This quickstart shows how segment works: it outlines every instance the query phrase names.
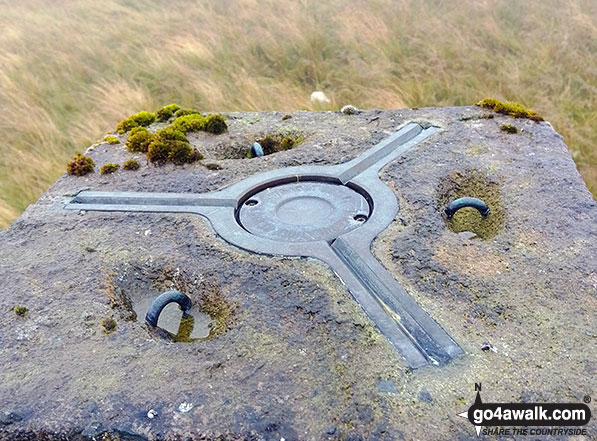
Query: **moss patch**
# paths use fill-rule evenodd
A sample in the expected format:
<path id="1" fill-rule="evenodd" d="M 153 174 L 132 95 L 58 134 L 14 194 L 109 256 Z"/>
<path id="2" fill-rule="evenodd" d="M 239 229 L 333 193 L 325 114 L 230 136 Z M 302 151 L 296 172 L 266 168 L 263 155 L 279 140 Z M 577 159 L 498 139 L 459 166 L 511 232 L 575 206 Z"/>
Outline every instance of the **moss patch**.
<path id="1" fill-rule="evenodd" d="M 225 132 L 228 128 L 224 118 L 219 114 L 208 115 L 205 119 L 204 126 L 203 130 L 209 133 L 216 134 L 220 134 Z"/>
<path id="2" fill-rule="evenodd" d="M 82 155 L 78 153 L 71 161 L 67 163 L 66 169 L 68 174 L 78 176 L 82 176 L 93 172 L 95 164 L 91 158 Z"/>
<path id="3" fill-rule="evenodd" d="M 180 142 L 189 145 L 189 143 L 184 133 L 171 126 L 157 132 L 153 141 L 148 148 L 147 157 L 150 162 L 160 165 L 169 161 L 170 154 L 175 144 Z"/>
<path id="4" fill-rule="evenodd" d="M 517 118 L 527 118 L 537 122 L 543 121 L 544 120 L 542 116 L 536 112 L 527 108 L 521 104 L 514 102 L 502 102 L 496 99 L 490 98 L 486 98 L 475 104 L 478 106 L 491 109 L 496 112 Z"/>
<path id="5" fill-rule="evenodd" d="M 162 165 L 168 162 L 172 144 L 172 142 L 168 142 L 160 140 L 154 140 L 151 144 L 147 153 L 147 157 L 148 161 L 157 165 Z"/>
<path id="6" fill-rule="evenodd" d="M 503 202 L 498 182 L 477 170 L 468 170 L 461 172 L 454 172 L 442 180 L 436 198 L 439 206 L 439 210 L 443 213 L 446 206 L 454 200 L 463 197 L 473 197 L 483 200 L 489 207 L 491 211 L 485 219 L 476 209 L 468 207 L 460 209 L 450 218 L 444 215 L 444 220 L 450 229 L 456 233 L 463 232 L 472 232 L 482 239 L 490 239 L 502 231 L 504 223 L 504 211 Z"/>
<path id="7" fill-rule="evenodd" d="M 218 134 L 224 133 L 227 129 L 227 125 L 224 118 L 220 115 L 216 115 L 214 114 L 204 117 L 199 113 L 190 114 L 181 116 L 175 119 L 172 126 L 184 133 L 200 131 L 205 131 L 209 133 Z"/>
<path id="8" fill-rule="evenodd" d="M 125 170 L 129 170 L 131 171 L 138 170 L 140 167 L 140 165 L 137 160 L 133 159 L 125 161 L 122 168 Z"/>
<path id="9" fill-rule="evenodd" d="M 155 134 L 154 139 L 148 148 L 147 157 L 149 161 L 158 165 L 162 165 L 168 162 L 171 162 L 177 165 L 181 165 L 185 163 L 191 163 L 198 160 L 203 159 L 203 155 L 197 150 L 191 147 L 185 134 L 172 125 L 159 131 Z"/>
<path id="10" fill-rule="evenodd" d="M 268 134 L 255 140 L 261 145 L 265 156 L 277 152 L 289 150 L 304 142 L 304 138 L 302 135 L 298 134 L 272 133 L 274 134 Z M 250 149 L 246 157 L 252 158 Z"/>
<path id="11" fill-rule="evenodd" d="M 178 109 L 174 114 L 174 116 L 178 118 L 179 117 L 187 115 L 197 114 L 201 114 L 200 113 L 198 110 L 194 109 Z"/>
<path id="12" fill-rule="evenodd" d="M 512 134 L 516 134 L 520 132 L 519 129 L 515 126 L 507 124 L 505 124 L 500 126 L 500 130 L 507 133 Z"/>
<path id="13" fill-rule="evenodd" d="M 116 320 L 111 317 L 107 317 L 102 320 L 101 325 L 103 329 L 103 330 L 106 334 L 110 334 L 114 332 L 117 328 L 117 324 Z"/>
<path id="14" fill-rule="evenodd" d="M 492 119 L 496 116 L 495 115 L 491 113 L 484 113 L 486 114 L 478 115 L 474 115 L 461 117 L 460 120 L 461 121 L 479 120 L 484 119 Z"/>
<path id="15" fill-rule="evenodd" d="M 102 175 L 109 174 L 113 173 L 120 169 L 120 165 L 113 163 L 107 163 L 101 167 L 100 172 Z"/>
<path id="16" fill-rule="evenodd" d="M 154 135 L 146 129 L 142 127 L 137 127 L 132 129 L 126 142 L 126 148 L 131 152 L 140 152 L 147 153 L 149 146 L 154 139 Z"/>
<path id="17" fill-rule="evenodd" d="M 114 136 L 109 136 L 105 138 L 104 137 L 104 141 L 111 145 L 119 144 L 120 142 L 118 138 Z"/>
<path id="18" fill-rule="evenodd" d="M 169 120 L 180 108 L 177 104 L 171 104 L 165 106 L 160 109 L 155 113 L 157 121 L 160 122 L 164 122 Z"/>
<path id="19" fill-rule="evenodd" d="M 177 165 L 181 165 L 190 162 L 191 156 L 193 154 L 193 150 L 189 143 L 178 141 L 174 141 L 171 145 L 170 151 L 168 156 L 168 160 Z"/>
<path id="20" fill-rule="evenodd" d="M 14 313 L 18 316 L 20 317 L 24 317 L 26 316 L 28 312 L 28 308 L 27 307 L 22 305 L 18 305 L 13 308 Z"/>
<path id="21" fill-rule="evenodd" d="M 201 114 L 190 114 L 176 118 L 172 124 L 172 127 L 184 133 L 200 131 L 204 129 L 205 119 Z"/>
<path id="22" fill-rule="evenodd" d="M 116 127 L 116 131 L 121 134 L 123 134 L 136 127 L 143 126 L 148 126 L 154 122 L 156 118 L 155 114 L 146 111 L 142 111 L 121 121 Z"/>

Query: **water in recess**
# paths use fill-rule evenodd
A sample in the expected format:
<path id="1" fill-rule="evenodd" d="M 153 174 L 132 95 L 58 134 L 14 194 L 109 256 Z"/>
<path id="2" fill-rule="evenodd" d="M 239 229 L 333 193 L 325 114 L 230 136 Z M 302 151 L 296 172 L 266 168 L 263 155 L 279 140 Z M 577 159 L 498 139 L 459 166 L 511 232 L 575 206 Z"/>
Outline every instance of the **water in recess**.
<path id="1" fill-rule="evenodd" d="M 190 314 L 193 318 L 192 323 L 192 330 L 188 336 L 183 334 L 189 333 L 181 329 L 182 312 L 177 303 L 170 303 L 163 309 L 158 321 L 158 326 L 175 336 L 182 337 L 186 340 L 200 339 L 208 337 L 212 326 L 213 321 L 209 315 L 200 312 L 194 308 L 191 309 Z M 145 316 L 151 305 L 154 300 L 152 297 L 145 297 L 137 300 L 133 304 L 133 308 L 137 316 L 137 321 L 141 322 L 145 320 Z M 186 324 L 190 323 L 186 320 Z"/>

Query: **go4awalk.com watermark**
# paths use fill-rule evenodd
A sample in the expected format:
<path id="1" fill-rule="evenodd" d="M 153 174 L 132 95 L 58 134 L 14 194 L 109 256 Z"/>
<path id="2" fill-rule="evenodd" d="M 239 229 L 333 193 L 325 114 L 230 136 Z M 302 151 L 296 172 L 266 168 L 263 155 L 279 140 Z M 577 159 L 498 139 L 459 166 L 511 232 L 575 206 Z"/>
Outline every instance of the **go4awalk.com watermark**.
<path id="1" fill-rule="evenodd" d="M 591 397 L 586 395 L 582 403 L 495 403 L 483 402 L 480 395 L 481 389 L 481 383 L 475 383 L 475 390 L 477 394 L 474 404 L 465 412 L 457 415 L 469 420 L 475 427 L 477 435 L 501 435 L 562 436 L 587 435 L 587 429 L 585 425 L 591 420 L 591 411 L 588 405 L 591 401 Z"/>

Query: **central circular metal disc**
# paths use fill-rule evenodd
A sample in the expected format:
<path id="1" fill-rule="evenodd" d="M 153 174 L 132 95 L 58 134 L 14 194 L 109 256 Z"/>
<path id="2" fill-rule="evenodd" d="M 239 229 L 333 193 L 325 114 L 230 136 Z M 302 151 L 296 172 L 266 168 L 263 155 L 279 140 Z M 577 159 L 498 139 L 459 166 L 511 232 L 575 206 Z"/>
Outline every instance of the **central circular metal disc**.
<path id="1" fill-rule="evenodd" d="M 371 210 L 367 201 L 360 193 L 345 186 L 333 183 L 313 181 L 315 182 L 296 182 L 269 187 L 253 195 L 239 209 L 238 217 L 240 225 L 252 234 L 263 238 L 285 242 L 304 242 L 324 240 L 328 241 L 363 224 L 368 218 Z"/>

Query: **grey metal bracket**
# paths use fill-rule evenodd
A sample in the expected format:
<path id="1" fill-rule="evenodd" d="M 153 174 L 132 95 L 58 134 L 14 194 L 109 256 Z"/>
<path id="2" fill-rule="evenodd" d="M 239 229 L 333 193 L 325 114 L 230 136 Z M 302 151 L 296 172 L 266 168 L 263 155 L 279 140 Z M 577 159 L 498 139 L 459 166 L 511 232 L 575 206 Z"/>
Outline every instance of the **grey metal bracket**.
<path id="1" fill-rule="evenodd" d="M 308 166 L 290 167 L 257 174 L 215 192 L 197 194 L 81 191 L 63 207 L 70 210 L 170 213 L 190 213 L 205 217 L 222 239 L 238 247 L 252 252 L 269 255 L 311 257 L 322 260 L 332 268 L 367 315 L 412 369 L 429 364 L 443 364 L 464 351 L 415 301 L 371 253 L 371 243 L 394 219 L 398 211 L 398 203 L 393 191 L 380 180 L 378 175 L 381 168 L 435 133 L 436 127 L 424 128 L 416 123 L 410 123 L 348 163 L 331 166 Z"/>

